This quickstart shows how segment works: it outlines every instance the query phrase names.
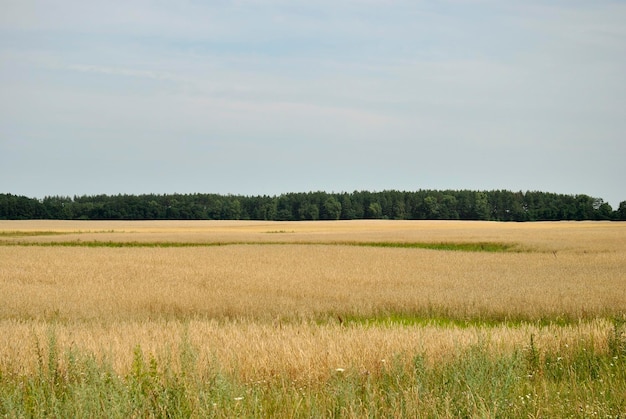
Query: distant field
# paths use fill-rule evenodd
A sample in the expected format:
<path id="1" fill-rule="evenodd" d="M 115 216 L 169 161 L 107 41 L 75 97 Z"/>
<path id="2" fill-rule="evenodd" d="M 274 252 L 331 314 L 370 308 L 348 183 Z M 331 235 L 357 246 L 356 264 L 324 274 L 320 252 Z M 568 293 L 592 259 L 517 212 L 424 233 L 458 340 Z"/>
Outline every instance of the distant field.
<path id="1" fill-rule="evenodd" d="M 471 242 L 490 242 L 514 244 L 540 251 L 610 251 L 624 244 L 626 223 L 594 222 L 561 222 L 505 223 L 478 221 L 403 221 L 373 220 L 292 222 L 238 221 L 56 221 L 50 220 L 0 221 L 0 241 L 34 241 L 38 242 L 57 241 L 104 241 L 214 243 L 229 242 L 374 242 Z"/>
<path id="2" fill-rule="evenodd" d="M 0 389 L 0 414 L 41 414 L 46 409 L 65 414 L 85 412 L 118 415 L 157 415 L 161 408 L 180 416 L 345 416 L 530 416 L 551 416 L 578 412 L 581 416 L 626 414 L 626 329 L 626 223 L 592 222 L 519 223 L 367 220 L 342 222 L 170 221 L 117 222 L 109 221 L 0 221 Z M 104 389 L 120 399 L 101 402 Z"/>

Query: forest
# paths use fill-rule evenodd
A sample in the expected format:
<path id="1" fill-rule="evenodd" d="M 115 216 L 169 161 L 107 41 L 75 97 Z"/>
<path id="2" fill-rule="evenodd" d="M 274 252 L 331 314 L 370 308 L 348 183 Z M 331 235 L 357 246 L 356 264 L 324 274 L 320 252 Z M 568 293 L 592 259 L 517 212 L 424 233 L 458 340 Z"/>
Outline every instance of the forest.
<path id="1" fill-rule="evenodd" d="M 391 219 L 527 221 L 583 220 L 626 220 L 626 201 L 622 201 L 616 210 L 601 199 L 583 195 L 569 195 L 535 191 L 517 192 L 503 190 L 483 191 L 459 190 L 430 190 L 404 191 L 388 190 L 380 192 L 359 191 L 335 193 L 320 192 L 288 193 L 275 196 L 258 196 L 203 194 L 169 194 L 56 196 L 50 196 L 40 199 L 8 194 L 0 194 L 0 219 L 135 220 L 161 220 L 165 219 L 186 220 L 274 220 L 279 221 L 316 220 Z"/>

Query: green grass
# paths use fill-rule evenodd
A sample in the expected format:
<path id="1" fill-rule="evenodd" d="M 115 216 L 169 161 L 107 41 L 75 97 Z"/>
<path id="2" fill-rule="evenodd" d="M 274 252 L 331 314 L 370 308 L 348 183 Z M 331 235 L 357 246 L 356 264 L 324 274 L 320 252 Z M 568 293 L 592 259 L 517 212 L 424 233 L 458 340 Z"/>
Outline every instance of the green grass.
<path id="1" fill-rule="evenodd" d="M 455 251 L 478 252 L 504 252 L 519 251 L 517 245 L 508 243 L 490 242 L 356 242 L 352 243 L 348 242 L 347 244 L 358 246 L 377 247 L 402 248 L 414 248 L 436 250 Z"/>
<path id="2" fill-rule="evenodd" d="M 11 246 L 54 247 L 73 247 L 114 248 L 170 248 L 174 247 L 178 248 L 191 247 L 205 247 L 220 246 L 238 244 L 251 244 L 249 243 L 221 242 L 207 242 L 203 243 L 187 242 L 149 242 L 127 241 L 92 241 L 75 240 L 71 241 L 36 242 L 0 242 L 0 245 Z"/>
<path id="3" fill-rule="evenodd" d="M 531 336 L 528 344 L 504 355 L 494 355 L 482 343 L 458 352 L 447 362 L 432 364 L 422 353 L 399 354 L 373 371 L 364 371 L 349 365 L 342 371 L 331 371 L 327 379 L 318 382 L 298 381 L 279 375 L 253 382 L 242 382 L 233 371 L 225 371 L 217 362 L 200 375 L 194 349 L 184 337 L 180 350 L 180 369 L 175 371 L 167 361 L 160 362 L 139 347 L 135 347 L 130 373 L 119 376 L 106 361 L 97 361 L 93 355 L 70 350 L 60 354 L 54 333 L 50 331 L 45 354 L 37 344 L 39 359 L 38 371 L 32 375 L 16 374 L 0 370 L 0 416 L 11 417 L 304 417 L 500 417 L 504 418 L 549 417 L 624 417 L 626 413 L 626 345 L 624 325 L 615 323 L 615 332 L 607 348 L 595 349 L 592 342 L 581 341 L 566 354 L 537 347 Z"/>
<path id="4" fill-rule="evenodd" d="M 518 252 L 522 251 L 517 245 L 508 243 L 486 242 L 469 243 L 443 242 L 434 243 L 428 242 L 289 242 L 285 241 L 277 242 L 242 241 L 222 242 L 154 242 L 120 241 L 74 240 L 72 241 L 36 242 L 16 241 L 0 241 L 0 245 L 11 246 L 32 246 L 55 247 L 100 247 L 123 248 L 149 247 L 156 248 L 185 247 L 204 247 L 234 245 L 306 245 L 356 246 L 371 247 L 423 249 L 449 251 L 480 252 Z"/>
<path id="5" fill-rule="evenodd" d="M 598 317 L 598 313 L 591 313 L 587 316 L 575 315 L 570 315 L 563 313 L 556 315 L 547 314 L 537 317 L 520 314 L 489 312 L 466 314 L 444 307 L 431 306 L 421 310 L 408 312 L 404 311 L 382 311 L 372 315 L 346 314 L 327 315 L 318 319 L 320 324 L 338 321 L 343 324 L 376 327 L 390 327 L 403 326 L 407 327 L 420 326 L 434 326 L 442 328 L 468 328 L 479 327 L 483 328 L 504 326 L 513 328 L 528 325 L 540 327 L 551 326 L 570 326 L 589 321 L 593 321 Z"/>
<path id="6" fill-rule="evenodd" d="M 565 326 L 578 324 L 582 321 L 591 321 L 591 319 L 557 318 L 546 317 L 537 319 L 525 317 L 520 317 L 502 316 L 486 314 L 478 318 L 469 318 L 460 316 L 456 317 L 447 317 L 441 314 L 432 313 L 430 314 L 416 315 L 397 313 L 374 316 L 354 316 L 336 317 L 341 318 L 341 322 L 347 325 L 361 325 L 373 327 L 390 327 L 403 326 L 407 327 L 422 326 L 434 326 L 442 328 L 472 328 L 477 327 L 484 328 L 504 326 L 512 328 L 530 325 L 541 327 L 546 326 Z"/>
<path id="7" fill-rule="evenodd" d="M 72 233 L 52 231 L 0 231 L 0 237 L 26 237 L 47 236 L 67 234 L 74 234 Z"/>

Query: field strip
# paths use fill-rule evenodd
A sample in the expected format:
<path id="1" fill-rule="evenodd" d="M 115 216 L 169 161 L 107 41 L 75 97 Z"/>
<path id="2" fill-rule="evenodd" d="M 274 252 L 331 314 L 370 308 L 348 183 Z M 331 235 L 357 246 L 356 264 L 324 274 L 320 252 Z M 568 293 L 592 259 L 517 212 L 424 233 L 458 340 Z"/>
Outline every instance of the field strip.
<path id="1" fill-rule="evenodd" d="M 517 244 L 492 242 L 373 242 L 365 241 L 361 242 L 351 241 L 310 242 L 274 241 L 234 241 L 212 242 L 177 242 L 173 241 L 161 242 L 115 241 L 87 241 L 75 240 L 73 241 L 31 242 L 19 241 L 0 241 L 0 245 L 5 246 L 70 247 L 99 247 L 122 248 L 163 248 L 206 247 L 240 245 L 258 245 L 269 246 L 273 245 L 326 246 L 355 246 L 362 247 L 407 248 L 452 251 L 479 252 L 529 252 L 529 249 L 524 249 Z"/>
<path id="2" fill-rule="evenodd" d="M 76 234 L 80 234 L 83 232 L 78 232 L 70 231 L 66 232 L 58 231 L 0 231 L 0 237 L 4 238 L 25 237 L 50 236 L 59 235 Z"/>

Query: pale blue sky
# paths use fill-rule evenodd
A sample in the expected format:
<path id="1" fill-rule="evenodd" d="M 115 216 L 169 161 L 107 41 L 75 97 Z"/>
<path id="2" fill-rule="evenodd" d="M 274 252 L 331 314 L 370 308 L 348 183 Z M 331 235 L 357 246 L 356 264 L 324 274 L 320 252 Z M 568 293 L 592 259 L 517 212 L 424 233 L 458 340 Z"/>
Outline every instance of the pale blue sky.
<path id="1" fill-rule="evenodd" d="M 537 190 L 570 194 L 582 193 L 605 199 L 615 208 L 626 196 L 625 168 L 626 150 L 626 1 L 535 1 L 477 0 L 460 1 L 326 0 L 314 1 L 62 1 L 0 0 L 0 192 L 30 196 L 135 193 L 186 193 L 279 194 L 284 192 L 419 189 Z"/>

